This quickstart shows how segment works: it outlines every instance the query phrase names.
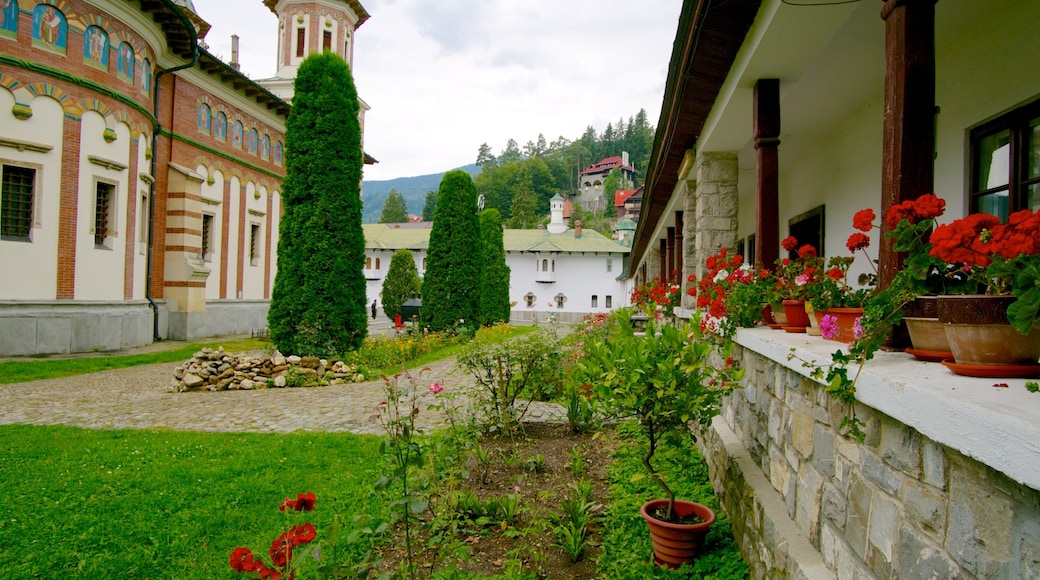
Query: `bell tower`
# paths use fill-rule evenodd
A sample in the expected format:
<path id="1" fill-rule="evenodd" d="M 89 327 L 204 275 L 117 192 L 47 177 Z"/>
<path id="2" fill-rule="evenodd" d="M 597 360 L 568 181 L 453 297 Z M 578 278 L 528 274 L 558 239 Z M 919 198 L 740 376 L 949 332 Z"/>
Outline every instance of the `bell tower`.
<path id="1" fill-rule="evenodd" d="M 291 101 L 293 93 L 293 82 L 299 65 L 309 54 L 317 52 L 333 52 L 339 55 L 353 68 L 354 33 L 370 16 L 358 0 L 264 0 L 264 4 L 277 16 L 279 24 L 278 33 L 277 71 L 274 77 L 256 81 L 272 92 L 287 101 Z"/>

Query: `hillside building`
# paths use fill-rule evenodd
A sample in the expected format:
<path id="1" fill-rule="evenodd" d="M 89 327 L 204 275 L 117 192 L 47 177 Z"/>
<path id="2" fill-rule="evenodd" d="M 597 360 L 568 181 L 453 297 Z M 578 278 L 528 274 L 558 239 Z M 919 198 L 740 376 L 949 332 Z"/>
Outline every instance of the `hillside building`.
<path id="1" fill-rule="evenodd" d="M 111 0 L 11 0 L 0 11 L 0 145 L 0 268 L 8 274 L 0 285 L 0 356 L 108 350 L 141 345 L 160 338 L 185 339 L 244 333 L 265 327 L 276 262 L 285 144 L 292 76 L 301 60 L 313 51 L 332 50 L 352 62 L 355 31 L 369 16 L 357 0 L 264 0 L 263 5 L 279 16 L 278 71 L 274 78 L 254 82 L 238 70 L 235 53 L 227 64 L 199 45 L 210 28 L 190 0 L 161 0 L 140 3 Z"/>
<path id="2" fill-rule="evenodd" d="M 605 182 L 611 171 L 617 169 L 619 173 L 619 188 L 631 187 L 635 180 L 636 172 L 634 167 L 630 165 L 628 153 L 623 151 L 621 156 L 607 157 L 581 171 L 579 177 L 579 191 L 577 199 L 584 209 L 594 211 L 601 211 L 607 208 L 607 203 L 613 202 L 604 198 L 604 188 Z"/>

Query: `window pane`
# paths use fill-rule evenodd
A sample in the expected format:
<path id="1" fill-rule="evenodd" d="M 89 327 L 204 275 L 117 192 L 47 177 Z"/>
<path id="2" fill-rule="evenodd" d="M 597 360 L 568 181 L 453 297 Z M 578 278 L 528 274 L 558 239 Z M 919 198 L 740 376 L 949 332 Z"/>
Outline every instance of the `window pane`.
<path id="1" fill-rule="evenodd" d="M 102 246 L 108 232 L 108 228 L 110 221 L 110 206 L 112 199 L 113 186 L 110 184 L 98 182 L 96 188 L 95 220 L 94 241 L 96 246 Z"/>
<path id="2" fill-rule="evenodd" d="M 1027 186 L 1026 205 L 1026 209 L 1035 212 L 1040 210 L 1040 183 L 1035 183 Z"/>
<path id="3" fill-rule="evenodd" d="M 1009 184 L 1010 150 L 1010 130 L 1005 130 L 998 133 L 982 138 L 979 144 L 979 166 L 978 177 L 979 181 L 976 185 L 975 191 L 983 191 Z"/>
<path id="4" fill-rule="evenodd" d="M 1028 157 L 1026 179 L 1034 178 L 1040 176 L 1040 118 L 1030 120 L 1026 134 L 1027 143 L 1025 145 Z"/>
<path id="5" fill-rule="evenodd" d="M 988 213 L 999 217 L 1002 221 L 1006 221 L 1008 216 L 1009 198 L 1007 191 L 1002 191 L 976 197 L 975 213 Z"/>

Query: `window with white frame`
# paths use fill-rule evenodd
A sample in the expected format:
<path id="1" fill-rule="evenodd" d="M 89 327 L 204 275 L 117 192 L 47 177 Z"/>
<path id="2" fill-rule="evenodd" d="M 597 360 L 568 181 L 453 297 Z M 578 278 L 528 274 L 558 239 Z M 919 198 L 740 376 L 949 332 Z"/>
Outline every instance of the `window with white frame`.
<path id="1" fill-rule="evenodd" d="M 606 272 L 610 273 L 611 272 L 613 271 L 613 260 L 609 258 L 607 259 L 606 260 Z"/>
<path id="2" fill-rule="evenodd" d="M 33 168 L 5 164 L 0 167 L 2 171 L 2 182 L 0 200 L 0 239 L 8 241 L 21 241 L 30 242 L 34 215 L 36 172 Z"/>
<path id="3" fill-rule="evenodd" d="M 604 300 L 604 304 L 605 308 L 612 308 L 612 296 L 608 295 L 606 295 Z"/>
<path id="4" fill-rule="evenodd" d="M 591 298 L 591 307 L 593 308 L 597 308 L 598 306 L 598 296 L 596 295 L 592 295 Z"/>

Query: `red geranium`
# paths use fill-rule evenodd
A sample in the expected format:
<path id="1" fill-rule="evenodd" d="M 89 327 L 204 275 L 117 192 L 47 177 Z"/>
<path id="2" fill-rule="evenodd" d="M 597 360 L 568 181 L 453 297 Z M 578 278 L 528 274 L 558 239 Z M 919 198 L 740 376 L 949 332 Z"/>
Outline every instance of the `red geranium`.
<path id="1" fill-rule="evenodd" d="M 855 252 L 869 247 L 870 241 L 870 237 L 862 233 L 857 232 L 852 234 L 851 234 L 847 241 L 846 245 L 849 251 L 854 253 Z"/>
<path id="2" fill-rule="evenodd" d="M 798 243 L 797 239 L 793 236 L 789 236 L 782 240 L 781 243 L 782 248 L 787 251 L 792 251 L 797 247 Z"/>
<path id="3" fill-rule="evenodd" d="M 853 222 L 853 227 L 863 232 L 868 232 L 872 229 L 874 221 L 876 217 L 873 209 L 868 208 L 859 211 L 854 215 Z"/>
<path id="4" fill-rule="evenodd" d="M 313 511 L 316 499 L 313 492 L 299 493 L 296 500 L 285 499 L 279 508 L 280 511 L 286 511 L 287 509 L 295 511 Z"/>

